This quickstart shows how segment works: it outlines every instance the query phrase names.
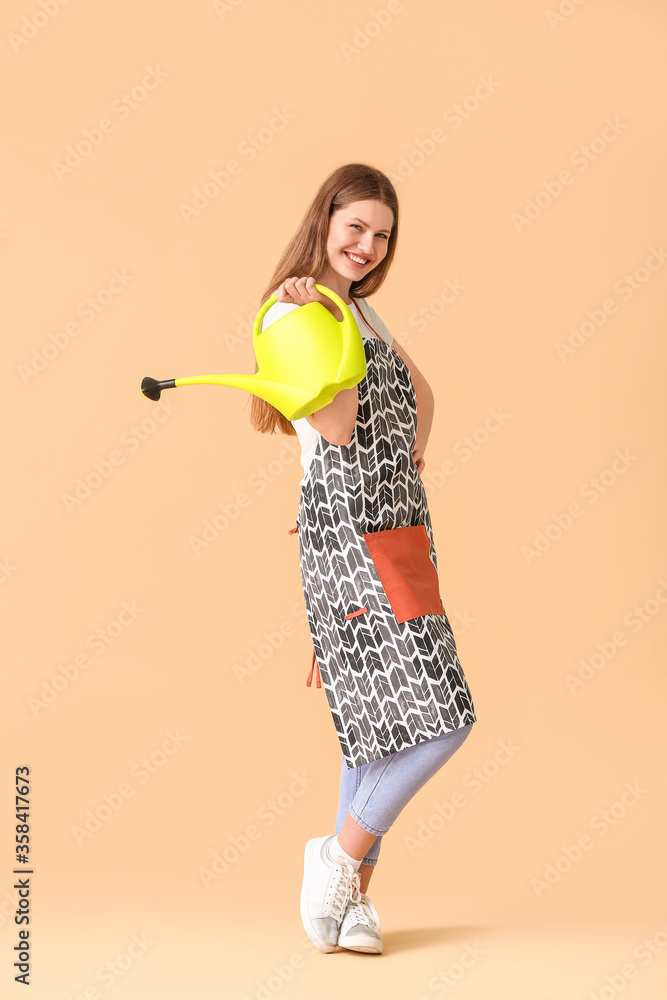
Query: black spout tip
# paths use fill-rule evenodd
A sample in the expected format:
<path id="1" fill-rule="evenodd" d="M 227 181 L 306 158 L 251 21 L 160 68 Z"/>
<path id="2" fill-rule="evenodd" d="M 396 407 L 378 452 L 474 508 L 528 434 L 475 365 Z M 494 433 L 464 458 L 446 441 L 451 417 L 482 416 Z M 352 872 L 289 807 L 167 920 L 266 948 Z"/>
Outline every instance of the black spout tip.
<path id="1" fill-rule="evenodd" d="M 142 379 L 141 386 L 141 391 L 149 399 L 156 401 L 160 399 L 162 389 L 175 387 L 175 379 L 159 381 L 147 376 Z"/>

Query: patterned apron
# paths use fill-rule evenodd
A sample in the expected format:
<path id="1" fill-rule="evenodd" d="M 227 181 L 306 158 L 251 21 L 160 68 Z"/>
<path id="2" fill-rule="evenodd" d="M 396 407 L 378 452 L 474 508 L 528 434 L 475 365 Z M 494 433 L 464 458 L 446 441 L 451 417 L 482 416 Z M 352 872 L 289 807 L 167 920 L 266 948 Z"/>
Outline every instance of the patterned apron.
<path id="1" fill-rule="evenodd" d="M 344 758 L 349 769 L 477 721 L 472 699 L 458 656 L 453 633 L 439 594 L 436 555 L 425 489 L 412 457 L 417 427 L 417 400 L 409 369 L 397 353 L 371 327 L 361 307 L 362 299 L 354 302 L 365 324 L 360 324 L 368 372 L 358 384 L 358 414 L 349 446 L 331 445 L 321 434 L 302 484 L 297 520 L 299 563 L 315 663 L 322 680 Z"/>

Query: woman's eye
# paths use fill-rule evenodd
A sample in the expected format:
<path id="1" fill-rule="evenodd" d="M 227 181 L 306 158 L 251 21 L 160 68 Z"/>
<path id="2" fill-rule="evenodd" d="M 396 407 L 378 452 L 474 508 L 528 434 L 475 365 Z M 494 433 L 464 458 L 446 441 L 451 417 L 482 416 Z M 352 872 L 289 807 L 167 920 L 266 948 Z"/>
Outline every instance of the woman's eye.
<path id="1" fill-rule="evenodd" d="M 358 224 L 351 224 L 352 229 L 353 228 L 360 228 L 362 227 Z M 377 234 L 380 235 L 386 240 L 389 238 L 386 234 Z"/>

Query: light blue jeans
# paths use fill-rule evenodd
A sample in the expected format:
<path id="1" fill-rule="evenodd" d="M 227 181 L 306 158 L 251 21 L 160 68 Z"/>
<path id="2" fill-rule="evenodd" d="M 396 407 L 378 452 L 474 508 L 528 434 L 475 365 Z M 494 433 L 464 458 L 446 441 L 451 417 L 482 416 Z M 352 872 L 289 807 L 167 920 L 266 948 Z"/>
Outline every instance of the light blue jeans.
<path id="1" fill-rule="evenodd" d="M 348 812 L 361 827 L 377 836 L 361 863 L 365 865 L 377 865 L 382 838 L 410 799 L 447 761 L 462 744 L 470 733 L 473 723 L 464 726 L 405 748 L 395 753 L 349 769 L 343 755 L 341 759 L 341 770 L 338 808 L 335 833 L 340 832 Z"/>

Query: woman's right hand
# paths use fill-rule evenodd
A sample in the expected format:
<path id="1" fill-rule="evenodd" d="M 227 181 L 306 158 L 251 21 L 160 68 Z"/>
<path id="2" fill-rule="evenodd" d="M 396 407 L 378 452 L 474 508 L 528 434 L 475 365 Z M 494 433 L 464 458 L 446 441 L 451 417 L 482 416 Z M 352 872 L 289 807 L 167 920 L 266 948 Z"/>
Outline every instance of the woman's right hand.
<path id="1" fill-rule="evenodd" d="M 300 306 L 313 302 L 319 302 L 323 305 L 340 321 L 342 316 L 338 307 L 334 301 L 317 290 L 315 278 L 310 276 L 291 277 L 284 280 L 279 287 L 277 294 L 277 301 L 293 303 Z"/>

